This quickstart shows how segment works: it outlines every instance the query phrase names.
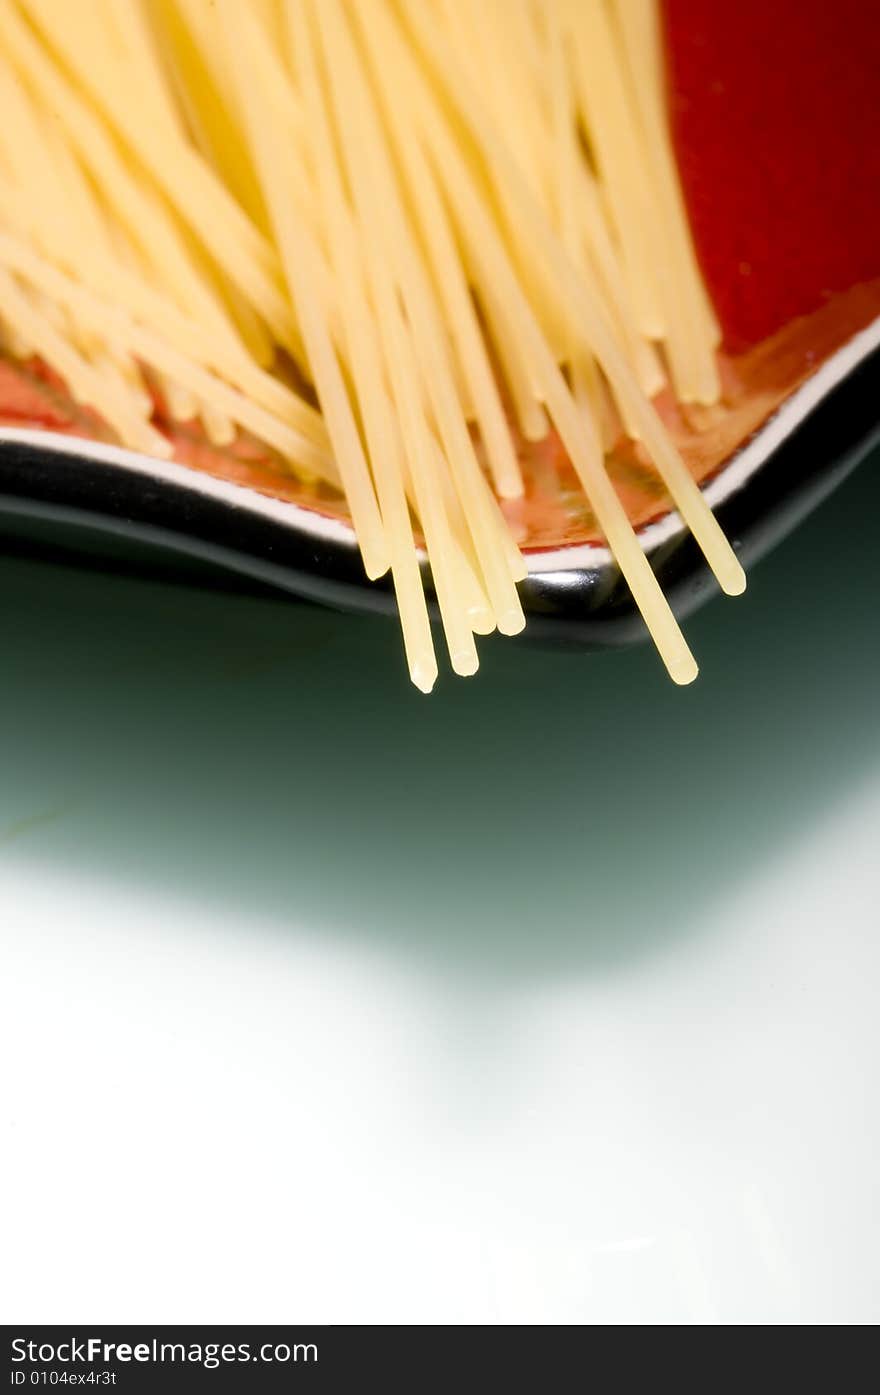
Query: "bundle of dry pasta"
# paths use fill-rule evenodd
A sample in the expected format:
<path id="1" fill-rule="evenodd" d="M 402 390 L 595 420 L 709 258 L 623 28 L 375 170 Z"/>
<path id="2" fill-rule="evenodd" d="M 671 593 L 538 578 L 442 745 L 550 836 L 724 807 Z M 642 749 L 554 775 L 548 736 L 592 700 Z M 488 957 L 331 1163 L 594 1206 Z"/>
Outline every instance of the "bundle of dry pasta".
<path id="1" fill-rule="evenodd" d="M 0 7 L 0 321 L 9 353 L 37 353 L 128 447 L 161 455 L 171 449 L 152 419 L 156 383 L 173 417 L 199 419 L 212 442 L 225 443 L 241 428 L 269 444 L 296 470 L 343 488 L 368 577 L 392 573 L 411 677 L 426 692 L 438 674 L 416 539 L 424 540 L 452 666 L 461 675 L 477 669 L 476 634 L 517 632 L 525 623 L 516 584 L 527 572 L 498 504 L 524 489 L 516 443 L 557 432 L 671 676 L 680 683 L 695 677 L 696 665 L 607 474 L 605 452 L 621 431 L 640 441 L 726 592 L 742 591 L 743 571 L 650 403 L 667 379 L 681 402 L 717 401 L 716 327 L 694 259 L 666 126 L 658 0 L 171 0 L 2 0 Z"/>

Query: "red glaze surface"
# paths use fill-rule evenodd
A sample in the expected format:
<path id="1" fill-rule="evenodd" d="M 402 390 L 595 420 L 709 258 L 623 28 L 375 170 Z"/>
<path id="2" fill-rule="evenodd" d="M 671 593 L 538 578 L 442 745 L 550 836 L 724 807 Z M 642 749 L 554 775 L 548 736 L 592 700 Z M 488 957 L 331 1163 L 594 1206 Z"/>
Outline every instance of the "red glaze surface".
<path id="1" fill-rule="evenodd" d="M 738 352 L 773 334 L 794 317 L 816 310 L 832 295 L 880 275 L 880 2 L 867 0 L 664 0 L 671 114 L 679 166 L 701 263 L 731 351 Z"/>

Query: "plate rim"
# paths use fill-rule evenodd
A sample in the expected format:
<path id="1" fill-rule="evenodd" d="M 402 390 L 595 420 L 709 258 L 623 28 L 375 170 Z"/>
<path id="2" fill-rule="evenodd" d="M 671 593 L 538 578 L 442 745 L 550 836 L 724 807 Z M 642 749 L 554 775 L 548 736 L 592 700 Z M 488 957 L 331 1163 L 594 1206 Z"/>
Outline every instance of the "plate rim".
<path id="1" fill-rule="evenodd" d="M 351 524 L 294 501 L 278 499 L 249 486 L 199 471 L 183 463 L 158 459 L 111 442 L 99 442 L 42 429 L 0 425 L 0 463 L 4 443 L 24 445 L 52 454 L 113 466 L 177 488 L 182 488 L 321 541 L 357 551 L 356 539 Z M 714 510 L 739 490 L 816 408 L 851 373 L 880 346 L 880 315 L 827 358 L 810 377 L 785 399 L 702 487 L 707 502 Z M 547 548 L 523 549 L 530 576 L 565 571 L 594 571 L 614 563 L 609 548 L 597 543 L 575 543 Z M 649 556 L 688 530 L 678 511 L 673 509 L 635 531 L 641 547 Z"/>

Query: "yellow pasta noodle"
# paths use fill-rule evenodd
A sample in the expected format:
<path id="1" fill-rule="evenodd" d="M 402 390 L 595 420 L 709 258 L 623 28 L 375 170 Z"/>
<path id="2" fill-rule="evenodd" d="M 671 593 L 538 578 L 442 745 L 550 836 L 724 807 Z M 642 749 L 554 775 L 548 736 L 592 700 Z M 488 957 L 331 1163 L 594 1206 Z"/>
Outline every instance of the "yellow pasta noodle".
<path id="1" fill-rule="evenodd" d="M 657 0 L 147 0 L 3 0 L 0 4 L 0 333 L 5 354 L 40 357 L 119 442 L 150 455 L 170 455 L 149 388 L 159 386 L 168 419 L 192 422 L 216 448 L 229 448 L 241 430 L 270 446 L 292 472 L 343 493 L 368 579 L 391 573 L 411 679 L 429 692 L 438 674 L 427 587 L 429 572 L 452 669 L 467 676 L 478 668 L 476 636 L 517 633 L 526 623 L 518 587 L 528 570 L 506 520 L 530 486 L 530 454 L 558 439 L 672 679 L 691 682 L 697 666 L 608 472 L 607 454 L 623 434 L 638 442 L 725 591 L 737 595 L 745 583 L 741 567 L 651 402 L 667 386 L 682 404 L 718 401 L 718 326 L 697 266 L 666 119 Z"/>

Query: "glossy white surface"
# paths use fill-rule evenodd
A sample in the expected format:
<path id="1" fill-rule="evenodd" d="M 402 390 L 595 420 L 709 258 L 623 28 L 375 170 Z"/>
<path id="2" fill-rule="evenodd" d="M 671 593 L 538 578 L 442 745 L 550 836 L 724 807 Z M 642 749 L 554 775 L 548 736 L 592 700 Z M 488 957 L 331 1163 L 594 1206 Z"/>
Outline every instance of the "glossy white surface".
<path id="1" fill-rule="evenodd" d="M 447 680 L 429 701 L 407 691 L 392 627 L 264 602 L 206 596 L 5 562 L 0 567 L 5 613 L 0 853 L 3 1236 L 0 1305 L 5 1321 L 866 1322 L 880 1319 L 880 1108 L 878 1066 L 880 743 L 876 609 L 880 562 L 858 531 L 880 500 L 871 465 L 756 574 L 745 602 L 717 602 L 687 626 L 705 670 L 694 690 L 672 691 L 649 652 L 593 657 L 495 647 L 471 686 Z M 817 586 L 811 560 L 821 539 L 826 568 Z"/>

